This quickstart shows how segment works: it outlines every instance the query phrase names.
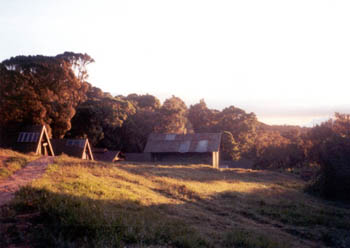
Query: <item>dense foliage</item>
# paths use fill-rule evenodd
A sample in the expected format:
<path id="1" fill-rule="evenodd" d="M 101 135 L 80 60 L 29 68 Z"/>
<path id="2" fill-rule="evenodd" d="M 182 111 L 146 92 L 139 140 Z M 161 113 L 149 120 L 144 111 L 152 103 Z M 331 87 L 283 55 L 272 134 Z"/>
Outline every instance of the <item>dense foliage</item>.
<path id="1" fill-rule="evenodd" d="M 93 87 L 87 93 L 87 100 L 79 105 L 76 110 L 76 114 L 72 120 L 72 128 L 67 135 L 69 137 L 81 137 L 88 138 L 93 145 L 98 145 L 109 148 L 116 149 L 120 146 L 121 142 L 120 137 L 116 133 L 116 129 L 121 127 L 126 119 L 135 112 L 134 106 L 129 102 L 118 97 L 114 97 L 107 93 L 102 92 L 100 89 Z"/>
<path id="2" fill-rule="evenodd" d="M 0 65 L 0 121 L 2 126 L 7 126 L 18 122 L 23 123 L 46 124 L 50 125 L 53 131 L 53 137 L 62 137 L 71 127 L 70 121 L 75 114 L 75 109 L 86 97 L 86 92 L 89 86 L 85 81 L 87 77 L 86 65 L 94 61 L 89 55 L 67 52 L 53 57 L 45 56 L 19 56 L 3 61 Z"/>
<path id="3" fill-rule="evenodd" d="M 350 190 L 350 116 L 346 114 L 335 113 L 335 120 L 330 120 L 315 127 L 308 133 L 308 137 L 311 141 L 312 145 L 310 149 L 310 153 L 309 157 L 312 162 L 316 163 L 321 167 L 318 176 L 310 186 L 308 190 L 328 198 L 350 200 L 349 192 Z"/>

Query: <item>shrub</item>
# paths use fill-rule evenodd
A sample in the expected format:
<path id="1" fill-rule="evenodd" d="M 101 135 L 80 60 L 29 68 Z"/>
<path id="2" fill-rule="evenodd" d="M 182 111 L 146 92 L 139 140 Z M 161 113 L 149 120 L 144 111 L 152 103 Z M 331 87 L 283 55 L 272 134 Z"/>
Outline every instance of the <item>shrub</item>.
<path id="1" fill-rule="evenodd" d="M 350 200 L 350 194 L 349 196 L 350 188 L 350 138 L 344 138 L 339 136 L 335 136 L 322 144 L 319 149 L 318 160 L 321 167 L 320 171 L 316 179 L 305 189 L 309 192 L 312 192 L 329 199 L 335 199 Z"/>

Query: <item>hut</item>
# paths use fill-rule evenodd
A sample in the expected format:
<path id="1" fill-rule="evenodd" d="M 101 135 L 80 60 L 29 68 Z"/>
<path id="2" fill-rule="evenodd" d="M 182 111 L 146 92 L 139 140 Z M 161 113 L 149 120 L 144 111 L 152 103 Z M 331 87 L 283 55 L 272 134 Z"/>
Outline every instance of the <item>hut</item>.
<path id="1" fill-rule="evenodd" d="M 135 162 L 151 162 L 152 160 L 150 153 L 124 153 L 125 159 L 126 161 Z"/>
<path id="2" fill-rule="evenodd" d="M 183 134 L 160 134 L 152 133 L 148 138 L 144 151 L 146 153 L 150 153 L 153 161 L 170 161 L 198 163 L 207 163 L 212 164 L 214 168 L 219 168 L 219 153 L 221 141 L 221 133 L 205 133 Z"/>
<path id="3" fill-rule="evenodd" d="M 5 130 L 1 130 L 0 135 L 0 146 L 4 148 L 11 149 L 24 153 L 29 153 L 31 152 L 37 154 L 35 155 L 54 156 L 55 154 L 52 145 L 51 145 L 47 129 L 44 125 L 30 125 L 32 126 L 27 126 L 20 128 L 13 127 Z"/>
<path id="4" fill-rule="evenodd" d="M 89 141 L 87 140 L 89 139 L 52 139 L 51 142 L 56 155 L 66 154 L 66 155 L 86 160 L 94 160 L 94 158 Z"/>
<path id="5" fill-rule="evenodd" d="M 94 159 L 98 161 L 109 162 L 115 162 L 120 160 L 124 160 L 120 157 L 120 151 L 117 151 L 109 150 L 105 148 L 93 148 L 93 153 Z"/>

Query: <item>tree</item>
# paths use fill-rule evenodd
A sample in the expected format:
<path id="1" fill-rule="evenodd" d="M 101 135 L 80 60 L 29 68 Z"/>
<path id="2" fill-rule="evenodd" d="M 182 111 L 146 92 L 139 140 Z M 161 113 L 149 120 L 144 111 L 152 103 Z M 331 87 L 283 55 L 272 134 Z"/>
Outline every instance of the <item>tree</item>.
<path id="1" fill-rule="evenodd" d="M 123 125 L 119 130 L 118 133 L 123 141 L 123 149 L 127 152 L 143 152 L 145 146 L 148 138 L 149 134 L 152 133 L 157 122 L 158 116 L 158 112 L 150 109 L 140 108 L 142 109 L 137 109 L 135 115 L 130 115 Z"/>
<path id="2" fill-rule="evenodd" d="M 254 113 L 247 113 L 243 110 L 235 107 L 231 106 L 222 110 L 218 115 L 218 122 L 215 128 L 218 132 L 224 130 L 228 131 L 232 134 L 234 139 L 239 145 L 241 153 L 247 156 L 251 151 L 253 149 L 256 136 L 256 128 L 258 124 L 256 117 Z"/>
<path id="3" fill-rule="evenodd" d="M 177 97 L 173 96 L 165 101 L 162 106 L 159 110 L 159 118 L 155 126 L 155 132 L 162 133 L 187 133 L 188 131 L 187 127 L 188 127 L 187 111 L 187 107 L 183 101 Z"/>
<path id="4" fill-rule="evenodd" d="M 189 120 L 192 124 L 195 133 L 213 132 L 214 127 L 217 123 L 217 115 L 218 111 L 208 109 L 208 108 L 204 100 L 205 99 L 201 99 L 199 103 L 190 106 L 188 113 L 188 118 Z"/>
<path id="5" fill-rule="evenodd" d="M 3 61 L 0 67 L 0 120 L 2 125 L 5 126 L 20 122 L 24 124 L 47 124 L 51 126 L 54 138 L 63 137 L 66 132 L 71 128 L 71 119 L 75 113 L 75 107 L 86 99 L 86 93 L 89 87 L 85 81 L 88 77 L 86 65 L 95 61 L 89 55 L 78 53 L 67 52 L 53 57 L 47 56 L 19 56 Z"/>
<path id="6" fill-rule="evenodd" d="M 227 131 L 224 131 L 222 134 L 221 149 L 223 156 L 224 159 L 227 160 L 239 160 L 240 158 L 240 153 L 238 145 L 234 139 L 231 133 Z"/>
<path id="7" fill-rule="evenodd" d="M 134 105 L 137 109 L 149 109 L 156 110 L 160 108 L 161 106 L 159 99 L 154 96 L 148 94 L 144 95 L 133 94 L 129 94 L 125 99 L 133 103 Z"/>
<path id="8" fill-rule="evenodd" d="M 96 88 L 92 88 L 88 93 L 89 99 L 77 107 L 77 112 L 72 120 L 73 128 L 67 135 L 67 137 L 88 137 L 93 146 L 100 146 L 112 149 L 120 149 L 122 146 L 122 140 L 117 134 L 117 129 L 122 127 L 122 126 L 129 116 L 135 113 L 135 108 L 131 103 L 117 97 L 112 97 L 109 93 L 104 93 L 100 90 Z"/>
<path id="9" fill-rule="evenodd" d="M 350 189 L 350 146 L 349 123 L 349 115 L 345 114 L 335 113 L 335 120 L 331 119 L 311 129 L 305 136 L 305 140 L 307 140 L 309 145 L 308 160 L 312 163 L 316 164 L 320 166 L 320 170 L 317 177 L 308 189 L 310 191 L 315 192 L 326 198 L 336 198 L 349 200 L 350 198 L 348 193 Z"/>
<path id="10" fill-rule="evenodd" d="M 128 152 L 143 152 L 149 134 L 153 132 L 156 124 L 159 118 L 160 101 L 156 97 L 147 94 L 143 95 L 131 94 L 124 98 L 124 99 L 131 102 L 134 106 L 136 110 L 135 114 L 129 115 L 127 119 L 124 123 L 122 127 L 118 131 L 118 135 L 122 138 L 123 142 L 123 149 Z"/>
<path id="11" fill-rule="evenodd" d="M 308 188 L 308 190 L 318 194 L 326 198 L 335 199 L 339 199 L 350 200 L 349 192 L 350 190 L 350 138 L 346 138 L 339 135 L 336 135 L 329 139 L 328 139 L 319 146 L 319 150 L 317 160 L 321 168 L 317 178 L 314 181 Z"/>
<path id="12" fill-rule="evenodd" d="M 350 115 L 348 114 L 343 114 L 336 112 L 335 115 L 335 120 L 333 123 L 332 128 L 334 132 L 343 137 L 350 138 Z"/>

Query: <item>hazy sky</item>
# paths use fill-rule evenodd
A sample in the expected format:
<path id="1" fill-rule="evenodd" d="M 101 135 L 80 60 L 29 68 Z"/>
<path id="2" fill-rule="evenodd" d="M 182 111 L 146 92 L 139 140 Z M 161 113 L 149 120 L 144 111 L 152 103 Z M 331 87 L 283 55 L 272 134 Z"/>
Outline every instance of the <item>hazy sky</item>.
<path id="1" fill-rule="evenodd" d="M 162 100 L 173 95 L 181 97 L 188 105 L 198 102 L 201 98 L 205 99 L 209 107 L 219 109 L 231 105 L 242 108 L 249 112 L 255 112 L 260 120 L 272 124 L 309 124 L 331 116 L 334 111 L 350 112 L 350 0 L 251 0 L 207 1 L 203 0 L 115 1 L 100 0 L 96 1 L 80 0 L 12 0 L 0 2 L 0 61 L 18 55 L 54 55 L 68 51 L 87 53 L 97 61 L 89 67 L 90 83 L 113 94 L 148 93 L 157 96 Z"/>

